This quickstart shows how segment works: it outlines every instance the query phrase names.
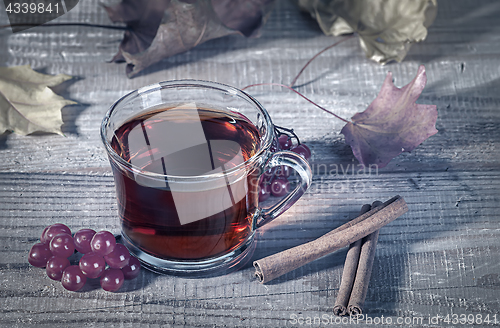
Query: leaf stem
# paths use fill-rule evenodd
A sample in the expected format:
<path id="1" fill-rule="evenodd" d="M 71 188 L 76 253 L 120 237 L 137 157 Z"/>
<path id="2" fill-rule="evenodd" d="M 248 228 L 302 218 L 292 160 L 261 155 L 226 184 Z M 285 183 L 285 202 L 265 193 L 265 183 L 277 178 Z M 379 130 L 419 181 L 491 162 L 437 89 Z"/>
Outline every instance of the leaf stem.
<path id="1" fill-rule="evenodd" d="M 345 37 L 333 44 L 328 46 L 319 52 L 310 59 L 309 60 L 302 68 L 297 75 L 290 84 L 291 85 L 288 86 L 293 87 L 300 76 L 310 63 L 323 53 L 332 48 L 345 41 L 346 41 L 354 36 L 354 34 L 348 35 L 350 36 Z"/>
<path id="2" fill-rule="evenodd" d="M 316 103 L 311 100 L 293 88 L 293 87 L 298 79 L 311 62 L 323 53 L 328 50 L 349 39 L 355 35 L 353 34 L 345 37 L 331 45 L 328 46 L 320 51 L 311 58 L 302 68 L 290 84 L 291 85 L 287 85 L 276 83 L 264 83 L 252 84 L 245 87 L 240 90 L 244 90 L 252 87 L 265 85 L 278 86 L 286 88 L 292 91 L 300 96 L 315 106 L 328 113 L 332 115 L 338 119 L 347 123 L 353 123 L 345 119 L 330 111 Z"/>
<path id="3" fill-rule="evenodd" d="M 302 98 L 306 100 L 315 106 L 328 113 L 332 115 L 338 119 L 343 121 L 347 123 L 351 123 L 351 122 L 345 119 L 330 111 L 311 100 L 296 90 L 291 87 L 287 85 L 276 83 L 260 83 L 256 84 L 252 84 L 245 87 L 240 90 L 244 90 L 253 87 L 267 85 L 274 86 L 278 86 L 286 88 L 302 97 Z"/>
<path id="4" fill-rule="evenodd" d="M 286 128 L 276 125 L 274 125 L 275 129 L 275 133 L 279 136 L 278 137 L 281 135 L 286 135 L 290 138 L 292 138 L 292 137 L 296 139 L 299 146 L 301 144 L 300 140 L 294 131 L 295 130 Z M 292 136 L 288 135 L 291 134 Z M 286 132 L 281 132 L 284 131 Z"/>

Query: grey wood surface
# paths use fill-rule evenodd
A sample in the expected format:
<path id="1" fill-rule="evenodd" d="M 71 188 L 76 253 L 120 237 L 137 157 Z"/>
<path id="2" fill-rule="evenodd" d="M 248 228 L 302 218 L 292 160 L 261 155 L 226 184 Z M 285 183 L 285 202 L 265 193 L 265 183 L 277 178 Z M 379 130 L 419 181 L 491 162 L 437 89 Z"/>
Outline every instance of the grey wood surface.
<path id="1" fill-rule="evenodd" d="M 363 204 L 400 195 L 406 199 L 411 211 L 381 230 L 366 305 L 367 314 L 376 320 L 390 317 L 395 326 L 398 317 L 415 322 L 401 326 L 491 327 L 500 325 L 500 153 L 500 1 L 439 0 L 438 15 L 425 42 L 413 46 L 403 63 L 381 66 L 366 59 L 356 39 L 350 39 L 316 59 L 299 80 L 299 91 L 347 119 L 365 108 L 375 98 L 388 71 L 393 71 L 396 86 L 402 87 L 412 79 L 421 63 L 427 67 L 428 84 L 418 102 L 438 105 L 437 133 L 412 152 L 400 155 L 378 172 L 360 173 L 351 169 L 358 164 L 340 133 L 343 123 L 313 107 L 297 96 L 276 87 L 258 87 L 249 91 L 267 108 L 276 124 L 293 128 L 312 150 L 313 187 L 298 203 L 259 232 L 254 260 L 309 241 L 353 218 Z M 330 319 L 340 282 L 346 250 L 340 250 L 263 286 L 254 280 L 251 266 L 225 276 L 202 279 L 188 279 L 143 271 L 137 279 L 127 282 L 119 293 L 108 293 L 91 283 L 81 292 L 70 292 L 27 263 L 28 252 L 46 225 L 61 221 L 75 230 L 82 228 L 105 229 L 120 233 L 112 174 L 99 137 L 100 120 L 112 102 L 131 90 L 162 80 L 189 78 L 217 81 L 239 87 L 261 82 L 289 83 L 309 57 L 339 38 L 325 37 L 312 19 L 285 0 L 278 1 L 259 39 L 231 36 L 208 42 L 186 53 L 163 60 L 132 80 L 126 77 L 124 64 L 109 63 L 122 37 L 122 31 L 88 27 L 38 27 L 14 34 L 8 29 L 0 29 L 0 66 L 29 65 L 41 72 L 70 74 L 79 78 L 54 89 L 60 94 L 79 103 L 62 109 L 65 137 L 43 134 L 20 136 L 6 133 L 0 136 L 0 327 L 58 327 L 83 326 L 132 327 L 255 327 L 336 326 Z M 56 21 L 111 24 L 97 0 L 86 0 Z M 496 317 L 497 323 L 454 324 L 429 322 L 429 318 L 454 314 Z M 0 24 L 8 24 L 4 8 L 0 4 Z M 303 318 L 303 324 L 295 323 L 294 318 Z M 316 317 L 324 321 L 306 323 Z M 337 165 L 338 174 L 330 171 Z M 352 327 L 364 324 L 348 323 Z"/>

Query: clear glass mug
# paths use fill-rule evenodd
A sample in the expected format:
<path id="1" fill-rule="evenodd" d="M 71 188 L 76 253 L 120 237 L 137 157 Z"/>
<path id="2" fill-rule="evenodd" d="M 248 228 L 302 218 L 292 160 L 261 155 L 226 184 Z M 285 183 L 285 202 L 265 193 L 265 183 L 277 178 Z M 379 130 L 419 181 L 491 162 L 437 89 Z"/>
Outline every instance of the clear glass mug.
<path id="1" fill-rule="evenodd" d="M 113 104 L 104 117 L 101 127 L 101 138 L 107 152 L 114 176 L 123 241 L 132 253 L 148 268 L 156 272 L 193 276 L 205 276 L 230 272 L 242 266 L 253 252 L 255 231 L 284 212 L 298 200 L 309 187 L 312 176 L 311 169 L 304 158 L 290 151 L 271 152 L 271 146 L 276 144 L 275 128 L 268 113 L 253 97 L 238 89 L 218 83 L 194 80 L 177 80 L 157 83 L 131 92 Z M 282 165 L 289 166 L 297 172 L 298 182 L 295 188 L 269 208 L 261 208 L 258 199 L 258 182 L 262 172 Z"/>

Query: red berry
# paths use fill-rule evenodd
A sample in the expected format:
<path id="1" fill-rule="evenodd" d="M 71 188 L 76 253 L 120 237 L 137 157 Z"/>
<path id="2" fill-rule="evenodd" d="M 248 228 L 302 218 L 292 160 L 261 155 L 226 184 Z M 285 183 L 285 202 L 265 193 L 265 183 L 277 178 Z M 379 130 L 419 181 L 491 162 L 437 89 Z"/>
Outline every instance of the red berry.
<path id="1" fill-rule="evenodd" d="M 45 233 L 45 241 L 50 242 L 52 238 L 56 235 L 63 233 L 67 233 L 67 234 L 71 235 L 71 230 L 65 225 L 61 223 L 57 223 L 48 227 L 48 228 Z"/>
<path id="2" fill-rule="evenodd" d="M 78 231 L 77 231 L 74 236 L 74 241 L 76 250 L 81 253 L 84 254 L 88 253 L 92 251 L 91 246 L 90 244 L 93 237 L 96 233 L 94 230 L 90 229 L 82 229 Z"/>
<path id="3" fill-rule="evenodd" d="M 91 278 L 97 278 L 101 276 L 105 269 L 106 265 L 105 261 L 103 257 L 97 254 L 91 252 L 83 255 L 79 262 L 79 267 L 82 272 L 86 277 Z"/>
<path id="4" fill-rule="evenodd" d="M 104 258 L 106 262 L 109 266 L 110 268 L 119 269 L 125 267 L 128 263 L 131 257 L 129 252 L 128 250 L 124 245 L 120 244 L 116 244 L 112 252 L 105 256 Z"/>
<path id="5" fill-rule="evenodd" d="M 266 200 L 270 197 L 271 193 L 271 188 L 269 183 L 262 183 L 260 184 L 259 185 L 259 202 L 262 202 Z"/>
<path id="6" fill-rule="evenodd" d="M 45 235 L 47 230 L 51 227 L 50 226 L 46 226 L 41 235 L 40 240 L 43 243 L 47 243 L 51 241 L 49 240 L 47 240 Z"/>
<path id="7" fill-rule="evenodd" d="M 118 291 L 121 286 L 123 285 L 124 280 L 124 276 L 123 272 L 119 269 L 106 269 L 104 273 L 100 279 L 100 283 L 102 288 L 107 291 L 114 292 Z"/>
<path id="8" fill-rule="evenodd" d="M 128 264 L 120 270 L 123 272 L 125 280 L 130 280 L 135 278 L 139 275 L 141 266 L 139 261 L 136 257 L 132 256 L 131 257 Z"/>
<path id="9" fill-rule="evenodd" d="M 276 175 L 277 177 L 281 177 L 288 178 L 291 174 L 291 169 L 289 166 L 285 165 L 281 165 L 276 168 Z"/>
<path id="10" fill-rule="evenodd" d="M 286 135 L 281 135 L 278 139 L 279 144 L 282 150 L 289 150 L 292 146 L 293 145 L 292 141 L 290 137 Z"/>
<path id="11" fill-rule="evenodd" d="M 305 144 L 301 144 L 297 146 L 290 149 L 291 151 L 296 153 L 302 156 L 307 160 L 309 160 L 311 156 L 311 152 L 309 148 Z"/>
<path id="12" fill-rule="evenodd" d="M 28 262 L 33 266 L 42 268 L 46 266 L 48 259 L 52 257 L 52 253 L 49 248 L 49 245 L 45 243 L 35 243 L 30 250 L 28 258 Z"/>
<path id="13" fill-rule="evenodd" d="M 48 277 L 54 280 L 59 281 L 61 280 L 63 273 L 63 272 L 70 264 L 69 259 L 65 258 L 53 256 L 47 261 L 46 272 L 48 276 Z"/>
<path id="14" fill-rule="evenodd" d="M 93 252 L 102 256 L 104 256 L 112 252 L 116 244 L 116 240 L 112 233 L 105 231 L 100 231 L 95 234 L 92 239 L 90 244 Z"/>
<path id="15" fill-rule="evenodd" d="M 72 236 L 66 233 L 62 233 L 54 236 L 51 240 L 49 244 L 50 249 L 53 255 L 60 257 L 67 258 L 74 253 L 75 249 L 74 241 Z"/>
<path id="16" fill-rule="evenodd" d="M 284 178 L 280 177 L 274 179 L 271 184 L 271 193 L 273 196 L 280 197 L 284 196 L 288 192 L 289 184 L 288 180 Z"/>
<path id="17" fill-rule="evenodd" d="M 76 291 L 81 289 L 85 284 L 87 279 L 85 275 L 81 271 L 78 265 L 72 265 L 68 267 L 63 271 L 61 282 L 64 288 L 71 291 Z"/>

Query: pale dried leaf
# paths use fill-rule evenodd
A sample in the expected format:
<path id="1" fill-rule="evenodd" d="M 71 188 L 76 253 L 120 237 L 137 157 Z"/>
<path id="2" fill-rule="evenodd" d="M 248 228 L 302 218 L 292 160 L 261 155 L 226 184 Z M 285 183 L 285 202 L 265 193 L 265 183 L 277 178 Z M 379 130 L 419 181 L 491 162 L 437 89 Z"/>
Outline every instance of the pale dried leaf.
<path id="1" fill-rule="evenodd" d="M 0 133 L 7 131 L 12 131 L 18 134 L 25 135 L 38 131 L 43 132 L 56 133 L 62 135 L 61 126 L 63 124 L 61 110 L 64 106 L 76 103 L 57 95 L 48 87 L 55 86 L 72 78 L 71 76 L 60 74 L 55 76 L 42 74 L 34 71 L 27 65 L 23 66 L 9 67 L 0 67 Z"/>
<path id="2" fill-rule="evenodd" d="M 322 31 L 328 35 L 339 35 L 356 32 L 359 36 L 361 46 L 367 57 L 382 64 L 393 60 L 402 61 L 413 43 L 423 41 L 427 35 L 427 28 L 433 21 L 437 12 L 437 0 L 298 0 L 301 8 L 309 12 L 317 20 Z"/>

